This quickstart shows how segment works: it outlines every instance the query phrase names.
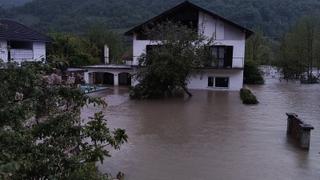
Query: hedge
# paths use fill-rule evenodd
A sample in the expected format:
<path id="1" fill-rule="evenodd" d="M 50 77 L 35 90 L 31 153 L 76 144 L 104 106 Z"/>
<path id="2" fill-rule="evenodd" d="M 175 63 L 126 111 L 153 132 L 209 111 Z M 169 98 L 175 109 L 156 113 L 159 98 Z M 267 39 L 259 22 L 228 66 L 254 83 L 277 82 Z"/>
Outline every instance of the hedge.
<path id="1" fill-rule="evenodd" d="M 240 97 L 244 105 L 245 104 L 251 105 L 254 104 L 258 104 L 259 102 L 256 97 L 249 89 L 243 88 L 242 88 L 240 92 Z"/>

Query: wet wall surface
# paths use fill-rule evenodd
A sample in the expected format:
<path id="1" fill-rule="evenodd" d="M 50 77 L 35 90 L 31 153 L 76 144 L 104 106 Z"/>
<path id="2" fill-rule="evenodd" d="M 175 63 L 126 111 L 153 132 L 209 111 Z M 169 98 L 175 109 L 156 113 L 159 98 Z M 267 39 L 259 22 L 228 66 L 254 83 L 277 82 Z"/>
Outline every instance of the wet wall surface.
<path id="1" fill-rule="evenodd" d="M 110 172 L 114 174 L 120 171 L 124 172 L 126 179 L 133 180 L 210 180 L 214 179 L 223 180 L 254 180 L 258 179 L 267 180 L 320 180 L 320 85 L 301 85 L 297 83 L 288 83 L 275 80 L 268 80 L 265 86 L 249 86 L 257 96 L 260 102 L 258 106 L 246 106 L 241 103 L 238 92 L 225 92 L 193 91 L 193 98 L 144 101 L 129 101 L 127 89 L 116 89 L 98 93 L 93 95 L 104 97 L 109 105 L 104 111 L 109 125 L 113 128 L 125 128 L 129 136 L 129 142 L 122 147 L 120 151 L 112 151 L 112 158 L 106 158 L 104 164 L 99 165 L 102 172 Z M 309 152 L 299 149 L 286 135 L 286 112 L 295 112 L 307 123 L 312 124 L 316 129 L 312 131 L 311 148 Z M 94 107 L 89 107 L 83 110 L 83 118 L 98 110 Z"/>

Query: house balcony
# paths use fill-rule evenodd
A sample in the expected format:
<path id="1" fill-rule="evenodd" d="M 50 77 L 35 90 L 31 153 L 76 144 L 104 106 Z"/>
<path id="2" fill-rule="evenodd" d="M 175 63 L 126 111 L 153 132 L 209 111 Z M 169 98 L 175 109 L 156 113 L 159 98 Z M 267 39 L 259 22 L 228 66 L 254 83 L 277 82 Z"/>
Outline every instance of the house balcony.
<path id="1" fill-rule="evenodd" d="M 202 67 L 204 69 L 243 69 L 244 67 L 244 58 L 240 58 L 234 57 L 234 58 L 227 60 L 229 59 L 216 59 L 212 61 L 213 62 L 207 64 Z"/>
<path id="2" fill-rule="evenodd" d="M 11 59 L 13 59 L 15 61 L 19 62 L 24 61 L 28 61 L 34 59 L 34 55 L 33 50 L 27 49 L 11 49 L 10 52 Z"/>

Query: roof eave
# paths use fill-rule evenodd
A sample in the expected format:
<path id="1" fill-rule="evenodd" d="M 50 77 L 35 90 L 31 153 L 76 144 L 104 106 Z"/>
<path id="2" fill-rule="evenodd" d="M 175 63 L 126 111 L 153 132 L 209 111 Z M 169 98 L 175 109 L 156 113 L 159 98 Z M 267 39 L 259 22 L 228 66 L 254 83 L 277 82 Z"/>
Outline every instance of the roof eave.
<path id="1" fill-rule="evenodd" d="M 135 31 L 136 31 L 145 25 L 160 18 L 170 12 L 184 5 L 190 5 L 194 7 L 200 11 L 202 11 L 209 14 L 210 15 L 222 20 L 245 31 L 246 33 L 246 38 L 249 38 L 254 32 L 234 22 L 223 17 L 208 10 L 194 4 L 189 2 L 190 1 L 186 1 L 164 12 L 159 15 L 154 17 L 139 25 L 132 28 L 123 35 L 130 36 L 132 36 Z"/>

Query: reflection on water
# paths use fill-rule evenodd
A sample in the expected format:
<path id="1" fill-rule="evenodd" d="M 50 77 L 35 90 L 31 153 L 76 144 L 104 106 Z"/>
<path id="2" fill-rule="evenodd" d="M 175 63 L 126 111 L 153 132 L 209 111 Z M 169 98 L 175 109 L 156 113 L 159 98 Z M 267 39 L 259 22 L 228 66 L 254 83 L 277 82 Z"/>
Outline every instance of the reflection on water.
<path id="1" fill-rule="evenodd" d="M 186 180 L 201 179 L 199 180 L 224 179 L 250 180 L 263 179 L 295 180 L 305 179 L 315 180 L 320 178 L 320 85 L 303 85 L 291 83 L 281 83 L 275 80 L 268 80 L 265 86 L 250 86 L 261 103 L 257 106 L 246 106 L 241 104 L 238 93 L 232 92 L 221 92 L 193 91 L 194 96 L 190 99 L 173 99 L 149 101 L 129 101 L 127 90 L 123 89 L 116 89 L 112 92 L 101 92 L 95 95 L 105 97 L 110 107 L 104 110 L 109 123 L 113 127 L 125 128 L 129 136 L 129 143 L 123 146 L 120 151 L 112 153 L 113 157 L 107 159 L 105 163 L 100 166 L 101 171 L 116 173 L 120 170 L 126 174 L 126 179 L 133 180 L 139 179 L 148 180 L 174 180 L 179 179 Z M 286 137 L 286 112 L 295 112 L 305 121 L 313 125 L 316 129 L 312 132 L 311 147 L 309 152 L 302 151 L 292 144 Z M 84 116 L 92 114 L 95 108 L 89 107 L 83 111 Z"/>

